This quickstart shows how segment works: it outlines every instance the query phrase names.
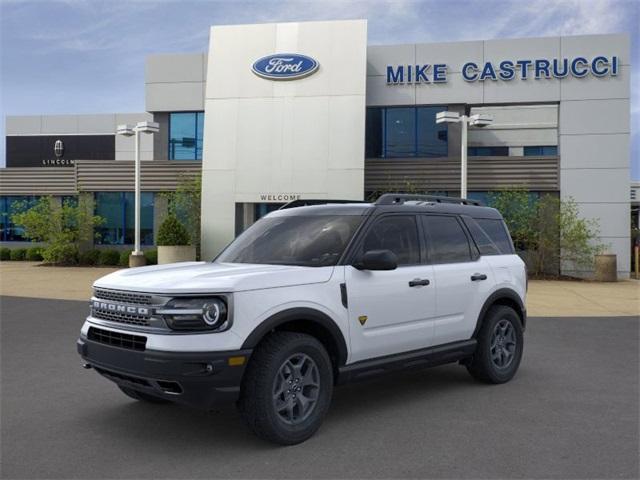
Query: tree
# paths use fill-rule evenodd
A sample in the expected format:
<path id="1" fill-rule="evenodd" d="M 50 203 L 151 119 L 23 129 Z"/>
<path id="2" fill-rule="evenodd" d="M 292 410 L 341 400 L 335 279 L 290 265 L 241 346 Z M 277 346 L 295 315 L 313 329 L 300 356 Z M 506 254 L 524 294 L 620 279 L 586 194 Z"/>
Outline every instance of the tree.
<path id="1" fill-rule="evenodd" d="M 30 207 L 25 203 L 17 204 L 11 217 L 13 223 L 24 227 L 24 236 L 33 241 L 43 242 L 47 245 L 42 249 L 42 256 L 45 263 L 60 264 L 73 264 L 78 262 L 80 243 L 92 239 L 94 229 L 105 221 L 100 217 L 92 214 L 92 207 L 82 195 L 78 200 L 72 199 L 65 199 L 61 205 L 55 203 L 52 197 L 48 196 L 40 198 L 34 206 Z"/>
<path id="2" fill-rule="evenodd" d="M 201 174 L 196 175 L 183 175 L 180 179 L 175 192 L 170 192 L 163 194 L 168 200 L 169 214 L 174 216 L 183 224 L 187 231 L 190 240 L 189 244 L 196 246 L 198 254 L 200 250 L 201 224 L 201 199 L 202 183 Z"/>

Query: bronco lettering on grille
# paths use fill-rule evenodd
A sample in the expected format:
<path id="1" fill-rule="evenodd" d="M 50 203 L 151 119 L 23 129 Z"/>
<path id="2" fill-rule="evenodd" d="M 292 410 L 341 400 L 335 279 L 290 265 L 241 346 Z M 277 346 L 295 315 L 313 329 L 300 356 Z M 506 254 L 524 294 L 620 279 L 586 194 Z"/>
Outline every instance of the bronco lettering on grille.
<path id="1" fill-rule="evenodd" d="M 97 310 L 109 311 L 111 312 L 129 314 L 144 316 L 149 316 L 149 309 L 146 307 L 140 307 L 123 305 L 112 303 L 94 300 L 93 303 L 93 308 Z"/>

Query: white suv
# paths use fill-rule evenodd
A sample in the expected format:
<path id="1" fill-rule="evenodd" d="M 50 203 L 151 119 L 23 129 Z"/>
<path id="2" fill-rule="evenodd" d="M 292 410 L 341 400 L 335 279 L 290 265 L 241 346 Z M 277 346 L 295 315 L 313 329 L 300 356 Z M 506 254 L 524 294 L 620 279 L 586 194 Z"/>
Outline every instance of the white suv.
<path id="1" fill-rule="evenodd" d="M 294 202 L 262 218 L 231 243 L 213 262 L 191 262 L 121 270 L 95 281 L 90 313 L 76 346 L 86 365 L 117 384 L 124 393 L 138 400 L 158 403 L 169 401 L 209 409 L 219 400 L 235 400 L 249 426 L 258 436 L 284 445 L 305 441 L 319 428 L 331 402 L 333 385 L 365 378 L 388 371 L 458 362 L 466 367 L 472 376 L 487 383 L 504 383 L 515 375 L 521 360 L 526 319 L 525 296 L 527 284 L 525 266 L 516 254 L 500 212 L 469 200 L 444 197 L 385 194 L 375 203 L 335 203 L 301 206 Z"/>

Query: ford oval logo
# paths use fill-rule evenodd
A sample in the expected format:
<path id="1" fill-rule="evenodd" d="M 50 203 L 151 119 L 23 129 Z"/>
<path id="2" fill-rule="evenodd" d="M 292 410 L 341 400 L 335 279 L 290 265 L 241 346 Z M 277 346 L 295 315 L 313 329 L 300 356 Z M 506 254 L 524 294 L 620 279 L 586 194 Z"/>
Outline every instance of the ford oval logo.
<path id="1" fill-rule="evenodd" d="M 252 71 L 257 75 L 265 79 L 278 80 L 292 80 L 306 77 L 316 72 L 319 66 L 318 62 L 312 58 L 304 55 L 284 53 L 286 54 L 276 54 L 263 57 L 259 59 L 253 64 Z"/>

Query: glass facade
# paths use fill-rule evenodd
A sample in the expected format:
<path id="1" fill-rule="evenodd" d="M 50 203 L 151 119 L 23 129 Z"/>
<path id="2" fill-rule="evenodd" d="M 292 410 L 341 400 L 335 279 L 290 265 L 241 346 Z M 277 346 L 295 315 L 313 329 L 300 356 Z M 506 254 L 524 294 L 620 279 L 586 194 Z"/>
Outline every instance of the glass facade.
<path id="1" fill-rule="evenodd" d="M 95 197 L 95 214 L 101 217 L 106 221 L 95 229 L 99 235 L 95 243 L 106 245 L 126 245 L 134 243 L 134 226 L 135 216 L 134 209 L 135 203 L 134 192 L 96 192 Z M 153 245 L 154 194 L 150 192 L 141 192 L 141 245 Z"/>
<path id="2" fill-rule="evenodd" d="M 25 237 L 23 228 L 15 224 L 10 220 L 12 215 L 26 209 L 30 208 L 35 205 L 39 198 L 36 196 L 2 196 L 0 199 L 0 241 L 6 242 L 17 241 L 30 241 Z"/>
<path id="3" fill-rule="evenodd" d="M 558 150 L 557 146 L 528 146 L 524 148 L 524 156 L 558 156 Z"/>
<path id="4" fill-rule="evenodd" d="M 169 114 L 169 139 L 168 152 L 169 160 L 202 160 L 204 112 L 175 112 Z"/>
<path id="5" fill-rule="evenodd" d="M 448 151 L 447 124 L 435 124 L 435 117 L 437 113 L 446 109 L 441 106 L 435 107 L 420 106 L 422 107 L 372 107 L 367 109 L 365 149 L 367 158 L 386 158 L 411 157 L 430 158 L 447 157 Z"/>
<path id="6" fill-rule="evenodd" d="M 491 147 L 468 147 L 468 156 L 509 156 L 509 147 L 505 146 L 495 146 Z"/>

